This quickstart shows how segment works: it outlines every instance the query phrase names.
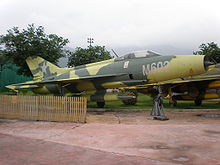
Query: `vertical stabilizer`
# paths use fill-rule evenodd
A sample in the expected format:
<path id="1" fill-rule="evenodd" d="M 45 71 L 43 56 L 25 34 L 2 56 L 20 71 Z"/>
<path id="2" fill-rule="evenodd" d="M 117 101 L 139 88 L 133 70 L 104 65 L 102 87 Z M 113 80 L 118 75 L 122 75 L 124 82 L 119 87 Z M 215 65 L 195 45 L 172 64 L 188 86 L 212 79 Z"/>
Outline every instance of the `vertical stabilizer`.
<path id="1" fill-rule="evenodd" d="M 33 76 L 33 79 L 36 80 L 40 80 L 44 79 L 48 77 L 54 76 L 58 74 L 61 74 L 68 71 L 73 70 L 73 68 L 60 68 L 57 66 L 51 63 L 40 57 L 28 57 L 26 60 L 26 61 Z"/>

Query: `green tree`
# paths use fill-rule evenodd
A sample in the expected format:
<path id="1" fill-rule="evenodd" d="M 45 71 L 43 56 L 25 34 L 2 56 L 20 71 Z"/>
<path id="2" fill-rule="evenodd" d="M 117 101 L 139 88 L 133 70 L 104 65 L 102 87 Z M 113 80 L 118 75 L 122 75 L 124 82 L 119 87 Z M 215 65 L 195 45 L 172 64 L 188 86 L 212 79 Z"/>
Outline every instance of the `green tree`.
<path id="1" fill-rule="evenodd" d="M 104 46 L 89 46 L 89 47 L 84 49 L 84 48 L 79 47 L 78 46 L 74 52 L 68 51 L 67 52 L 68 59 L 68 63 L 67 65 L 71 67 L 72 66 L 77 66 L 86 64 L 90 63 L 97 62 L 104 60 L 111 59 L 110 52 L 107 51 Z"/>
<path id="2" fill-rule="evenodd" d="M 0 38 L 0 44 L 2 45 L 4 54 L 8 59 L 18 66 L 19 66 L 18 73 L 19 74 L 30 76 L 31 74 L 27 65 L 25 61 L 26 58 L 30 56 L 40 56 L 53 63 L 57 64 L 59 58 L 66 56 L 62 48 L 68 43 L 68 39 L 65 39 L 56 35 L 57 34 L 48 34 L 50 35 L 45 34 L 44 29 L 42 26 L 35 27 L 34 24 L 30 24 L 32 25 L 28 25 L 27 29 L 23 29 L 21 32 L 18 27 L 13 27 L 12 29 L 8 30 L 6 35 L 1 35 Z"/>
<path id="3" fill-rule="evenodd" d="M 0 72 L 1 70 L 3 65 L 8 62 L 8 60 L 4 54 L 4 53 L 3 49 L 2 51 L 0 47 Z"/>
<path id="4" fill-rule="evenodd" d="M 2 50 L 0 50 L 0 65 L 3 65 L 5 62 L 5 57 Z"/>
<path id="5" fill-rule="evenodd" d="M 210 43 L 204 44 L 204 43 L 199 46 L 199 48 L 200 50 L 192 53 L 196 54 L 201 55 L 206 55 L 213 59 L 218 63 L 220 63 L 220 49 L 216 43 L 212 42 Z"/>

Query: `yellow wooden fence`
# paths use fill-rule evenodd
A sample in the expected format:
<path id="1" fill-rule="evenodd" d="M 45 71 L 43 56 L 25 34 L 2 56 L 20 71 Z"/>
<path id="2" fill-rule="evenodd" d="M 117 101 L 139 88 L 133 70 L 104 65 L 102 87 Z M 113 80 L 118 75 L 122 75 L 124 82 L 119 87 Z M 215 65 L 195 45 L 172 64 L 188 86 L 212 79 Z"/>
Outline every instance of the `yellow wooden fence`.
<path id="1" fill-rule="evenodd" d="M 54 121 L 58 121 L 79 122 L 84 123 L 86 122 L 86 118 L 87 102 L 86 98 L 78 97 L 73 97 L 51 96 L 16 96 L 0 95 L 0 118 L 18 119 L 27 120 L 33 120 Z"/>

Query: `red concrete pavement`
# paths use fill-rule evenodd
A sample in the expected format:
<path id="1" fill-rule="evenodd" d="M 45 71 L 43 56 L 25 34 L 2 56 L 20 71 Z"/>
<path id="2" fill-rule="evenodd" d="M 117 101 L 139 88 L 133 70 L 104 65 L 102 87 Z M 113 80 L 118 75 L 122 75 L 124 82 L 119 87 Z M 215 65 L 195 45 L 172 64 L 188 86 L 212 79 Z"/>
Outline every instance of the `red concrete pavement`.
<path id="1" fill-rule="evenodd" d="M 103 164 L 129 164 L 127 163 L 136 164 L 196 164 L 203 165 L 212 164 L 210 165 L 220 164 L 220 123 L 204 123 L 188 122 L 175 123 L 163 122 L 155 124 L 101 124 L 97 123 L 87 124 L 62 123 L 44 122 L 33 122 L 9 120 L 0 120 L 0 132 L 2 135 L 4 140 L 0 139 L 0 144 L 1 150 L 3 145 L 7 144 L 1 153 L 10 153 L 18 154 L 21 150 L 21 159 L 25 161 L 28 158 L 25 156 L 26 150 L 31 152 L 28 157 L 33 157 L 33 165 L 38 158 L 38 153 L 41 153 L 40 159 L 42 157 L 49 160 L 45 163 L 56 160 L 58 154 L 66 153 L 65 161 L 71 164 L 70 159 L 74 157 L 74 155 L 81 161 L 86 164 L 99 164 L 99 160 L 103 161 Z M 4 158 L 8 161 L 12 161 L 13 157 L 0 157 L 2 163 Z M 80 157 L 75 150 L 81 152 Z M 4 136 L 8 136 L 10 138 L 4 138 Z M 11 139 L 8 143 L 6 139 Z M 50 149 L 53 154 L 50 154 Z M 13 144 L 14 139 L 16 139 Z"/>
<path id="2" fill-rule="evenodd" d="M 154 165 L 159 164 L 155 161 L 140 157 L 134 156 L 129 156 L 101 151 L 80 147 L 62 144 L 51 142 L 21 137 L 12 136 L 10 135 L 0 134 L 0 165 L 132 165 L 136 164 L 145 165 Z"/>

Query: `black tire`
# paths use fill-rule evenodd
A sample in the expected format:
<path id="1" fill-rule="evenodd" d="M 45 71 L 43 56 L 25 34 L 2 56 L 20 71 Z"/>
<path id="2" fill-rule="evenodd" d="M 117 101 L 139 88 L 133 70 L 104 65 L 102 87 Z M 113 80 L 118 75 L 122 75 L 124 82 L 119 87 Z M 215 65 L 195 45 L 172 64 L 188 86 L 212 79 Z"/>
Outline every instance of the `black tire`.
<path id="1" fill-rule="evenodd" d="M 97 102 L 98 109 L 99 108 L 104 108 L 105 104 L 105 102 Z"/>
<path id="2" fill-rule="evenodd" d="M 196 106 L 201 106 L 202 104 L 202 100 L 200 98 L 199 100 L 195 100 L 194 102 Z"/>

